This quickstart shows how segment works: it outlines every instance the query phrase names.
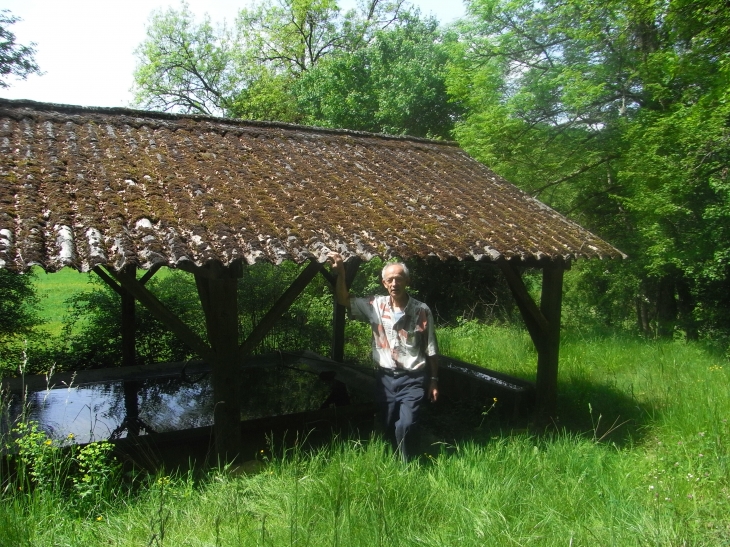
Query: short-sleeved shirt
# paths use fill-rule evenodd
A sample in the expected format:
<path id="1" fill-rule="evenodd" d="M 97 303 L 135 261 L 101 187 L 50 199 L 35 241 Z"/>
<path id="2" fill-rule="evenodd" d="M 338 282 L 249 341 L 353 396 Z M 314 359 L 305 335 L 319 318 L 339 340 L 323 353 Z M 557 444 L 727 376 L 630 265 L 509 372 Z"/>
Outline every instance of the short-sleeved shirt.
<path id="1" fill-rule="evenodd" d="M 372 357 L 375 365 L 387 369 L 402 369 L 412 371 L 421 370 L 426 364 L 426 357 L 436 355 L 438 350 L 432 313 L 427 305 L 410 297 L 402 315 L 396 320 L 389 296 L 374 296 L 366 298 L 350 298 L 351 318 L 370 323 L 373 335 Z"/>

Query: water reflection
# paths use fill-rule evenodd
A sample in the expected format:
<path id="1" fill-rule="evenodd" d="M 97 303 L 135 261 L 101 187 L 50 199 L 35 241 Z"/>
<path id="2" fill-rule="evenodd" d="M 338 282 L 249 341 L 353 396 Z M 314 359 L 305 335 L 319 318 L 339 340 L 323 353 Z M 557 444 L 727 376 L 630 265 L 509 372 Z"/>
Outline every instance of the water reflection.
<path id="1" fill-rule="evenodd" d="M 49 437 L 61 440 L 72 434 L 79 443 L 111 438 L 123 438 L 131 434 L 145 434 L 193 428 L 212 425 L 213 407 L 213 394 L 209 375 L 196 378 L 180 377 L 123 382 L 119 381 L 71 386 L 28 393 L 26 419 L 37 421 Z M 243 369 L 241 373 L 241 419 L 247 420 L 319 409 L 330 398 L 333 388 L 331 379 L 307 369 L 271 366 Z M 13 397 L 10 409 L 12 418 L 19 419 L 23 406 L 19 397 Z"/>

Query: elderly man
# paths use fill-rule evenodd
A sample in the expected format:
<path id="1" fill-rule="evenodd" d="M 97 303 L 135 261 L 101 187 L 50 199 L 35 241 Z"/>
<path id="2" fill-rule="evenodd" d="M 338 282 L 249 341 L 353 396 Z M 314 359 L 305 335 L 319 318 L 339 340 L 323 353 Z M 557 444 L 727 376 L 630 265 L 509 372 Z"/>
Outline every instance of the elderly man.
<path id="1" fill-rule="evenodd" d="M 434 331 L 433 315 L 427 305 L 412 298 L 406 291 L 411 277 L 404 263 L 389 263 L 382 270 L 382 281 L 388 296 L 374 296 L 366 298 L 352 298 L 347 290 L 343 258 L 337 253 L 329 253 L 329 260 L 337 273 L 336 296 L 338 303 L 348 308 L 352 318 L 370 323 L 373 335 L 372 357 L 377 370 L 375 397 L 381 426 L 390 439 L 395 441 L 395 447 L 405 461 L 417 454 L 414 440 L 420 407 L 427 393 L 430 400 L 436 402 L 438 395 L 438 349 Z"/>

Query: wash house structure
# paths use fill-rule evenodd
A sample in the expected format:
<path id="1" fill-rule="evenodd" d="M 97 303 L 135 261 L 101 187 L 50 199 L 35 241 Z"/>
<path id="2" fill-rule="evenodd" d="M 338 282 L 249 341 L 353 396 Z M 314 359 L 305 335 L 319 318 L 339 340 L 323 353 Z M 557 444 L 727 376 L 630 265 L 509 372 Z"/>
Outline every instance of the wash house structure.
<path id="1" fill-rule="evenodd" d="M 219 456 L 234 458 L 241 445 L 239 372 L 247 357 L 310 281 L 319 274 L 334 282 L 325 260 L 332 249 L 344 255 L 352 279 L 359 263 L 377 257 L 457 259 L 492 262 L 502 270 L 537 350 L 537 412 L 551 417 L 556 403 L 563 273 L 575 259 L 621 258 L 620 251 L 496 175 L 453 143 L 288 125 L 104 108 L 90 108 L 0 99 L 0 267 L 23 273 L 35 264 L 52 273 L 64 267 L 96 272 L 122 295 L 123 330 L 127 331 L 124 362 L 134 361 L 133 322 L 135 301 L 144 306 L 212 367 L 215 447 Z M 264 260 L 277 265 L 288 259 L 307 266 L 243 343 L 239 343 L 236 295 L 237 280 L 245 266 Z M 163 265 L 193 274 L 206 320 L 207 337 L 200 337 L 145 288 L 146 281 Z M 344 344 L 344 309 L 334 306 L 332 358 L 342 360 Z M 531 298 L 520 276 L 525 267 L 542 269 L 542 292 L 538 303 Z M 140 279 L 135 273 L 139 268 L 147 271 Z"/>

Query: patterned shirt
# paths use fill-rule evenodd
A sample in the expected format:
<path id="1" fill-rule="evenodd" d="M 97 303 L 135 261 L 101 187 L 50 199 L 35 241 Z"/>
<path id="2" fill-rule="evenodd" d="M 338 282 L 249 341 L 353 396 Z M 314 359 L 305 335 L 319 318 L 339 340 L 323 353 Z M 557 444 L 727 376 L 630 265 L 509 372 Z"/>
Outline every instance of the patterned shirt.
<path id="1" fill-rule="evenodd" d="M 350 298 L 351 318 L 370 323 L 373 335 L 372 357 L 375 364 L 383 368 L 390 369 L 420 370 L 426 366 L 426 356 L 435 356 L 438 352 L 432 313 L 427 305 L 410 297 L 401 317 L 396 320 L 389 296 L 374 296 L 366 298 Z"/>

